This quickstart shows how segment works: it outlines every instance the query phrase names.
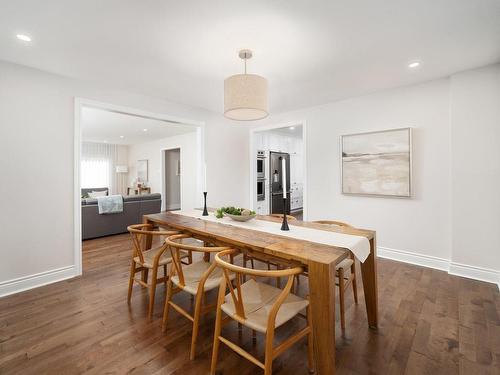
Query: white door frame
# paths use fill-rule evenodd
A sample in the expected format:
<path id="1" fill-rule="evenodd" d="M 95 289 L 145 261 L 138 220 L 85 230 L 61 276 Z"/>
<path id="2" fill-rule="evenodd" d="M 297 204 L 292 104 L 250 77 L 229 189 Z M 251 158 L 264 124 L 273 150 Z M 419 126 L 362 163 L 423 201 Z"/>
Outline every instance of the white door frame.
<path id="1" fill-rule="evenodd" d="M 81 200 L 80 177 L 81 144 L 82 140 L 81 115 L 83 107 L 93 108 L 145 118 L 181 124 L 196 126 L 198 155 L 197 156 L 197 186 L 196 190 L 200 206 L 202 202 L 203 169 L 205 164 L 205 144 L 204 140 L 205 134 L 205 122 L 197 120 L 183 118 L 162 113 L 151 112 L 136 108 L 112 104 L 79 97 L 75 97 L 74 102 L 74 208 L 74 262 L 77 277 L 82 274 L 82 242 L 81 219 Z"/>
<path id="2" fill-rule="evenodd" d="M 249 155 L 250 162 L 249 166 L 250 174 L 250 195 L 249 199 L 250 205 L 255 211 L 255 200 L 256 188 L 255 184 L 256 178 L 256 159 L 257 157 L 255 147 L 255 133 L 281 128 L 284 128 L 294 126 L 302 126 L 302 147 L 303 169 L 303 220 L 306 221 L 308 216 L 307 185 L 308 187 L 307 174 L 307 130 L 307 125 L 305 120 L 301 120 L 299 121 L 292 121 L 284 123 L 273 124 L 251 129 L 249 131 Z"/>
<path id="3" fill-rule="evenodd" d="M 183 162 L 183 153 L 182 148 L 179 144 L 179 146 L 175 146 L 161 149 L 161 157 L 162 169 L 161 173 L 162 183 L 162 191 L 163 197 L 161 210 L 165 212 L 167 208 L 166 206 L 167 202 L 166 197 L 166 190 L 165 171 L 166 171 L 165 167 L 165 163 L 166 151 L 175 150 L 179 149 L 179 154 L 181 167 L 180 180 L 180 207 L 182 210 L 182 196 L 183 178 L 183 174 L 182 172 L 184 163 Z"/>

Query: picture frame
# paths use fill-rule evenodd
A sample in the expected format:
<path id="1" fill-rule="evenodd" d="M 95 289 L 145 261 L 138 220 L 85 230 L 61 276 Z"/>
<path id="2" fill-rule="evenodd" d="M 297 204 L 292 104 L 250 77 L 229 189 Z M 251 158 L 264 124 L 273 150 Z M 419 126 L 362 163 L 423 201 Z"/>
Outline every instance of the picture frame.
<path id="1" fill-rule="evenodd" d="M 412 127 L 392 129 L 343 135 L 340 138 L 341 190 L 342 194 L 349 195 L 384 197 L 409 198 L 412 196 Z"/>
<path id="2" fill-rule="evenodd" d="M 147 182 L 148 180 L 148 161 L 149 160 L 146 159 L 142 160 L 138 160 L 137 163 L 137 180 L 141 182 Z"/>

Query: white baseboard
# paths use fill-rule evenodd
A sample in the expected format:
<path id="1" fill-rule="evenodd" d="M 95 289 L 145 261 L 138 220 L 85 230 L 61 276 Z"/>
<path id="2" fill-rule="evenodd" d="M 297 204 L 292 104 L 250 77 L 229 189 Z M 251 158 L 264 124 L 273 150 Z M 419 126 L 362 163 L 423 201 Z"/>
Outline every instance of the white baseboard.
<path id="1" fill-rule="evenodd" d="M 496 284 L 500 291 L 500 271 L 456 263 L 446 259 L 400 250 L 392 249 L 384 247 L 377 247 L 377 254 L 379 257 L 430 268 L 441 270 L 445 271 L 452 275 L 483 281 Z"/>
<path id="2" fill-rule="evenodd" d="M 420 254 L 401 250 L 392 249 L 384 247 L 377 247 L 377 253 L 379 257 L 390 259 L 403 262 L 426 267 L 447 271 L 449 270 L 449 260 L 441 258 L 430 256 Z"/>
<path id="3" fill-rule="evenodd" d="M 500 290 L 500 272 L 492 269 L 490 269 L 461 264 L 460 263 L 450 262 L 449 274 L 465 277 L 472 279 L 493 283 L 497 284 Z"/>
<path id="4" fill-rule="evenodd" d="M 25 276 L 20 278 L 0 282 L 0 297 L 21 292 L 27 290 L 71 278 L 77 276 L 76 267 L 72 265 L 32 275 Z"/>
<path id="5" fill-rule="evenodd" d="M 452 275 L 464 277 L 496 284 L 500 291 L 500 271 L 457 263 L 441 258 L 429 256 L 411 252 L 383 247 L 378 247 L 377 252 L 379 257 L 416 265 L 445 271 Z M 57 269 L 6 281 L 0 282 L 0 297 L 6 296 L 71 278 L 78 276 L 75 266 L 71 265 Z"/>

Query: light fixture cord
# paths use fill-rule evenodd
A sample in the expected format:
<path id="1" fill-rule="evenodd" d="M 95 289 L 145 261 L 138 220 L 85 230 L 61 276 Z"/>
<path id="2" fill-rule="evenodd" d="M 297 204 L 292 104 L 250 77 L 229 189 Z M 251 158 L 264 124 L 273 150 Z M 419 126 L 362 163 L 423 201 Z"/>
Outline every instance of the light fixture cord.
<path id="1" fill-rule="evenodd" d="M 247 73 L 247 58 L 245 55 L 244 62 L 244 72 L 246 76 Z"/>

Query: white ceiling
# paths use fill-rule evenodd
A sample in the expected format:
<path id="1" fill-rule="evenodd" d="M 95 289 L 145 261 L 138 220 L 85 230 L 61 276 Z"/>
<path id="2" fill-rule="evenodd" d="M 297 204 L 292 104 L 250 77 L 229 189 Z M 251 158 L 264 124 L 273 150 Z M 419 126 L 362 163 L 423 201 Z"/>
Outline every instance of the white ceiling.
<path id="1" fill-rule="evenodd" d="M 254 57 L 249 64 L 249 72 L 263 75 L 269 79 L 271 113 L 318 104 L 388 88 L 420 82 L 449 75 L 455 72 L 500 61 L 500 0 L 352 0 L 348 1 L 330 0 L 305 1 L 301 0 L 206 1 L 152 0 L 51 0 L 0 0 L 0 59 L 6 60 L 73 77 L 94 80 L 107 85 L 222 112 L 223 100 L 223 78 L 243 70 L 236 52 L 243 47 L 254 50 Z M 15 39 L 17 33 L 26 33 L 34 38 L 30 44 Z M 421 59 L 422 66 L 413 72 L 408 69 L 407 63 Z"/>
<path id="2" fill-rule="evenodd" d="M 98 109 L 86 107 L 82 109 L 81 121 L 82 135 L 83 141 L 126 145 L 137 144 L 196 131 L 196 127 L 183 124 L 177 124 L 119 113 Z"/>
<path id="3" fill-rule="evenodd" d="M 273 133 L 281 135 L 290 136 L 298 138 L 302 138 L 303 128 L 302 130 L 302 125 L 298 125 L 300 126 L 295 126 L 279 128 L 269 130 L 270 133 Z"/>

